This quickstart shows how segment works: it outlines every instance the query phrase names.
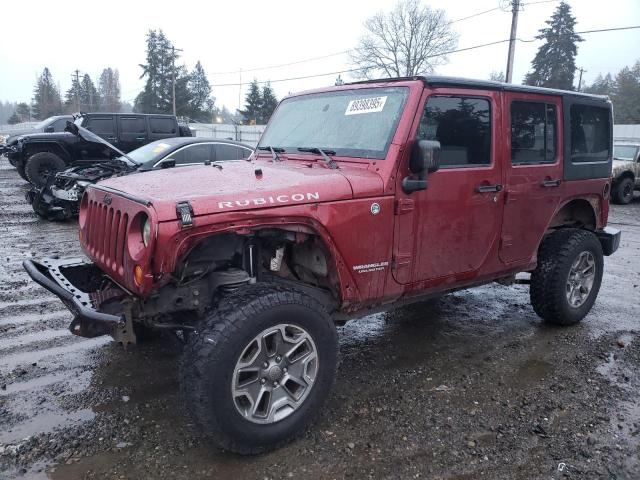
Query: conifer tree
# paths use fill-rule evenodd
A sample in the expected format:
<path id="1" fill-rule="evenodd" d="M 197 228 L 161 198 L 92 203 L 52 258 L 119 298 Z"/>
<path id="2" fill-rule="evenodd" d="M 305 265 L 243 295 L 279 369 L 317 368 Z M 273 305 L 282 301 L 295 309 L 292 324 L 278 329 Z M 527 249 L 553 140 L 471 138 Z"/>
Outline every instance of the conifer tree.
<path id="1" fill-rule="evenodd" d="M 45 67 L 42 74 L 38 78 L 34 90 L 32 114 L 34 119 L 44 119 L 50 116 L 62 113 L 62 103 L 59 91 L 54 83 L 53 78 L 48 68 Z"/>
<path id="2" fill-rule="evenodd" d="M 544 44 L 540 47 L 532 63 L 532 70 L 526 75 L 524 83 L 528 85 L 573 90 L 573 86 L 576 67 L 575 59 L 577 54 L 577 44 L 583 40 L 575 31 L 576 19 L 571 14 L 571 8 L 566 2 L 561 2 L 550 19 L 546 21 L 548 27 L 541 29 L 537 39 L 544 40 Z"/>
<path id="3" fill-rule="evenodd" d="M 262 99 L 260 120 L 260 124 L 266 124 L 269 120 L 274 111 L 278 105 L 278 101 L 269 82 L 262 87 Z"/>
<path id="4" fill-rule="evenodd" d="M 259 124 L 261 120 L 262 110 L 262 97 L 259 85 L 257 79 L 254 78 L 249 87 L 249 91 L 246 95 L 245 100 L 245 109 L 240 112 L 243 117 L 246 124 Z"/>

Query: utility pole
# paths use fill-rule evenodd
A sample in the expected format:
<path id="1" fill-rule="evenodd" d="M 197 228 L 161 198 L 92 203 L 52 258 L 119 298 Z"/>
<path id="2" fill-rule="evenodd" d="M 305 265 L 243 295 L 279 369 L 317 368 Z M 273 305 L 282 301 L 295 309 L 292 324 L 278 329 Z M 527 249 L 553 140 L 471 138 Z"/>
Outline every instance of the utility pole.
<path id="1" fill-rule="evenodd" d="M 75 92 L 76 108 L 76 112 L 80 112 L 79 97 L 79 91 L 80 87 L 79 78 L 79 73 L 80 73 L 78 69 L 76 69 L 74 73 L 76 83 L 75 86 Z"/>
<path id="2" fill-rule="evenodd" d="M 579 93 L 581 90 L 583 73 L 587 71 L 581 67 L 577 69 L 580 73 L 579 77 L 579 81 L 578 85 L 577 90 Z"/>
<path id="3" fill-rule="evenodd" d="M 512 18 L 510 39 L 509 43 L 508 58 L 506 72 L 506 83 L 512 83 L 513 66 L 515 49 L 516 34 L 517 30 L 518 14 L 520 7 L 520 0 L 512 0 L 511 4 L 512 8 Z"/>
<path id="4" fill-rule="evenodd" d="M 239 115 L 242 107 L 241 102 L 242 82 L 242 70 L 240 67 L 239 72 L 239 82 L 238 101 L 238 113 Z"/>
<path id="5" fill-rule="evenodd" d="M 176 113 L 176 89 L 175 66 L 175 54 L 176 50 L 180 52 L 184 51 L 181 49 L 176 49 L 173 45 L 172 47 L 172 88 L 173 110 L 173 114 L 175 117 Z"/>

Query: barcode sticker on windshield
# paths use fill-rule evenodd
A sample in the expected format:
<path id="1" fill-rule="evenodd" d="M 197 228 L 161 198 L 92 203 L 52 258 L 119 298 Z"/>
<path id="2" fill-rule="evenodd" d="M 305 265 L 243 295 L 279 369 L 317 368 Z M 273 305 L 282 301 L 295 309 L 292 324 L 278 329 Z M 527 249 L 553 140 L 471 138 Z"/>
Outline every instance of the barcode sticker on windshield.
<path id="1" fill-rule="evenodd" d="M 381 112 L 383 109 L 386 102 L 387 96 L 380 97 L 376 97 L 359 99 L 350 101 L 345 112 L 345 115 L 350 115 L 366 113 Z"/>

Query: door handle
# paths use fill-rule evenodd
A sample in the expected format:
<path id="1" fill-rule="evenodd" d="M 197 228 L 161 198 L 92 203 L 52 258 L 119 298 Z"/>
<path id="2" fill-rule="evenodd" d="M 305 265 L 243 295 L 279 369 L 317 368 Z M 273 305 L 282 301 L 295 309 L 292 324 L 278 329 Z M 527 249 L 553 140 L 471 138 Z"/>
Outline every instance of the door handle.
<path id="1" fill-rule="evenodd" d="M 146 140 L 146 137 L 136 137 L 137 142 L 138 141 L 142 141 Z"/>
<path id="2" fill-rule="evenodd" d="M 559 179 L 552 180 L 550 179 L 546 179 L 541 182 L 541 186 L 544 187 L 559 187 L 561 183 L 561 180 Z"/>
<path id="3" fill-rule="evenodd" d="M 112 142 L 117 141 L 117 138 L 115 137 L 107 137 L 107 140 Z"/>
<path id="4" fill-rule="evenodd" d="M 502 185 L 498 184 L 494 185 L 486 185 L 482 184 L 484 185 L 480 185 L 476 188 L 476 192 L 480 193 L 484 193 L 499 192 L 502 190 Z"/>

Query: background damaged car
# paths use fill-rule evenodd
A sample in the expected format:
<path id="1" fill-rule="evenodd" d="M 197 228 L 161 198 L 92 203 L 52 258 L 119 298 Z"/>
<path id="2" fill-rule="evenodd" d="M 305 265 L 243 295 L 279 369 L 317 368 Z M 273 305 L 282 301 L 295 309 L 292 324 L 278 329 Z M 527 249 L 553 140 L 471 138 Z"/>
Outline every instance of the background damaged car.
<path id="1" fill-rule="evenodd" d="M 634 190 L 640 190 L 640 142 L 636 143 L 623 143 L 621 142 L 614 145 L 614 155 L 612 173 L 613 182 L 612 195 L 612 199 L 615 203 L 622 204 L 627 204 L 631 202 Z"/>
<path id="2" fill-rule="evenodd" d="M 107 178 L 172 167 L 205 164 L 217 161 L 248 159 L 253 150 L 249 145 L 226 140 L 215 140 L 203 138 L 185 137 L 167 138 L 150 143 L 126 154 L 93 133 L 74 124 L 69 124 L 69 131 L 81 137 L 86 141 L 104 144 L 120 156 L 113 159 L 100 161 L 94 163 L 77 165 L 56 174 L 42 187 L 33 186 L 25 196 L 37 215 L 48 220 L 65 220 L 78 215 L 79 203 L 87 186 Z"/>

